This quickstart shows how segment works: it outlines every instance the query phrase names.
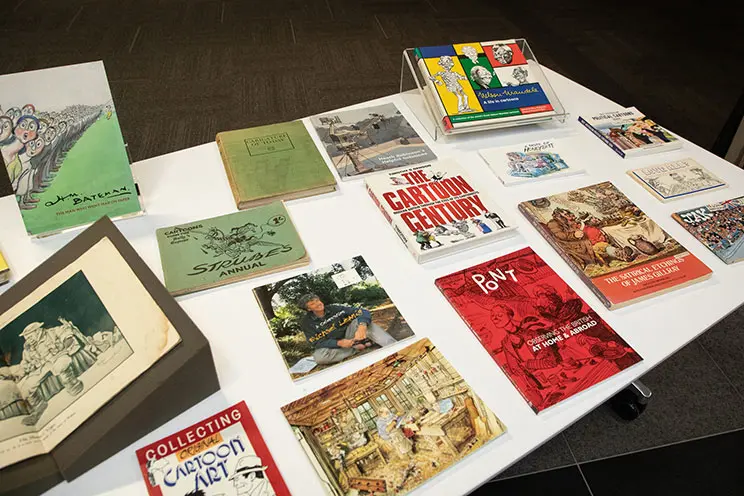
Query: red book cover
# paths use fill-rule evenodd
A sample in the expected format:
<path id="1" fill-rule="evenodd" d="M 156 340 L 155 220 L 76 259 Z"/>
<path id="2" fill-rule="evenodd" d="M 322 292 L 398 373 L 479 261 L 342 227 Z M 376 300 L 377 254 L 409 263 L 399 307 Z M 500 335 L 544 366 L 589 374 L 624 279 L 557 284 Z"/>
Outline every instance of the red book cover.
<path id="1" fill-rule="evenodd" d="M 496 259 L 436 279 L 437 286 L 534 410 L 538 413 L 581 391 L 586 389 L 641 361 L 640 355 L 624 340 L 536 254 L 528 247 Z"/>
<path id="2" fill-rule="evenodd" d="M 149 496 L 290 496 L 289 491 L 245 403 L 241 402 L 170 436 L 137 450 L 136 454 Z"/>

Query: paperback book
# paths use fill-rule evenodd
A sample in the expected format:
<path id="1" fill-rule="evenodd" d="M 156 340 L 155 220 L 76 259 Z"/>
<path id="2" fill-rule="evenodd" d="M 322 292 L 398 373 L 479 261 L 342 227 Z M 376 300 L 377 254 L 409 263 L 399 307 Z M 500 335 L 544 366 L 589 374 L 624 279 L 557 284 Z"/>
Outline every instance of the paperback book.
<path id="1" fill-rule="evenodd" d="M 316 471 L 328 495 L 370 494 L 405 495 L 483 447 L 504 433 L 505 427 L 432 343 L 427 339 L 422 339 L 357 372 L 282 407 L 283 413 Z"/>
<path id="2" fill-rule="evenodd" d="M 0 285 L 8 282 L 10 278 L 10 270 L 1 252 L 0 255 Z"/>
<path id="3" fill-rule="evenodd" d="M 177 296 L 309 264 L 309 257 L 282 201 L 277 201 L 243 211 L 180 225 L 157 229 L 156 233 L 163 269 L 166 287 L 172 295 Z"/>
<path id="4" fill-rule="evenodd" d="M 650 153 L 662 152 L 682 148 L 682 142 L 675 136 L 639 111 L 634 106 L 617 111 L 604 112 L 597 115 L 585 117 L 579 116 L 578 121 L 599 138 L 614 151 L 623 158 L 644 155 Z"/>
<path id="5" fill-rule="evenodd" d="M 442 277 L 435 284 L 537 414 L 641 361 L 641 357 L 528 246 L 518 251 Z"/>
<path id="6" fill-rule="evenodd" d="M 739 197 L 722 202 L 707 205 L 674 213 L 672 217 L 724 262 L 728 264 L 734 263 L 744 259 L 744 197 Z"/>
<path id="7" fill-rule="evenodd" d="M 608 308 L 613 309 L 698 282 L 709 277 L 712 271 L 652 220 L 609 181 L 521 203 L 519 209 L 544 237 Z"/>
<path id="8" fill-rule="evenodd" d="M 455 160 L 449 159 L 428 164 L 372 175 L 365 180 L 368 193 L 400 239 L 418 262 L 425 262 L 493 241 L 513 232 L 515 228 L 511 220 L 498 205 L 479 189 Z"/>
<path id="9" fill-rule="evenodd" d="M 726 183 L 715 176 L 692 158 L 688 158 L 628 171 L 629 175 L 660 201 L 665 202 L 712 190 L 726 187 Z"/>
<path id="10" fill-rule="evenodd" d="M 104 215 L 114 219 L 141 214 L 142 210 L 103 63 L 98 61 L 81 64 L 0 76 L 0 152 L 28 234 L 35 237 L 47 236 L 68 229 L 93 223 Z"/>
<path id="11" fill-rule="evenodd" d="M 289 491 L 245 402 L 242 401 L 176 433 L 137 450 L 136 455 L 149 496 L 290 496 Z"/>
<path id="12" fill-rule="evenodd" d="M 479 150 L 479 153 L 503 184 L 507 186 L 530 183 L 540 180 L 567 176 L 584 173 L 584 169 L 578 166 L 576 161 L 570 155 L 570 139 L 549 139 L 525 144 L 506 147 L 497 147 Z"/>
<path id="13" fill-rule="evenodd" d="M 437 158 L 393 103 L 369 106 L 312 117 L 310 119 L 335 169 L 342 180 L 352 179 L 363 174 L 433 161 Z"/>
<path id="14" fill-rule="evenodd" d="M 385 347 L 412 336 L 413 332 L 362 256 L 357 256 L 300 275 L 255 288 L 254 293 L 293 380 L 297 380 L 361 355 Z"/>

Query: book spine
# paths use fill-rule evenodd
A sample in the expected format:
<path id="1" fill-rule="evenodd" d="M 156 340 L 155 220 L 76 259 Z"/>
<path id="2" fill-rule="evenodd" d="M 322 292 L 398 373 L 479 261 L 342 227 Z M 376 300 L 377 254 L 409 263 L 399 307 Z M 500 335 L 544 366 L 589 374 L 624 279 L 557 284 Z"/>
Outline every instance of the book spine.
<path id="1" fill-rule="evenodd" d="M 216 138 L 216 143 L 221 157 L 228 181 L 231 190 L 237 207 L 240 211 L 240 204 L 241 202 L 237 187 L 233 177 L 231 167 L 227 156 L 224 149 L 220 136 L 218 135 Z"/>
<path id="2" fill-rule="evenodd" d="M 607 308 L 611 308 L 612 304 L 606 296 L 602 293 L 585 273 L 576 264 L 565 251 L 558 244 L 553 236 L 538 220 L 522 202 L 518 206 L 520 211 L 527 219 L 538 231 L 542 236 L 571 268 L 593 292 Z"/>
<path id="3" fill-rule="evenodd" d="M 368 184 L 365 184 L 366 189 L 368 194 L 379 210 L 398 236 L 406 247 L 410 251 L 408 244 L 408 242 L 397 227 L 391 215 L 378 199 L 373 190 Z M 414 252 L 413 256 L 417 256 Z"/>
<path id="4" fill-rule="evenodd" d="M 622 150 L 593 126 L 580 116 L 578 118 L 579 122 L 583 125 L 604 142 L 608 146 L 612 149 L 623 158 L 627 157 L 626 156 L 625 152 Z"/>

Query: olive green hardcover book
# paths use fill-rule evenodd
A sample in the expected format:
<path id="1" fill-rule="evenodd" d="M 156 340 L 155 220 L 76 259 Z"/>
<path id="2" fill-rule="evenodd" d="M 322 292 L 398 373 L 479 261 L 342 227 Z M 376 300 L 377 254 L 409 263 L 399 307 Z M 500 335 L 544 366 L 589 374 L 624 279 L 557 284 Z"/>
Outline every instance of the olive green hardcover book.
<path id="1" fill-rule="evenodd" d="M 156 231 L 165 280 L 165 286 L 172 295 L 177 296 L 309 264 L 309 257 L 283 203 L 277 201 L 272 203 L 243 211 L 212 218 L 160 229 Z"/>
<path id="2" fill-rule="evenodd" d="M 284 123 L 217 133 L 216 140 L 226 172 L 238 209 L 243 209 L 268 203 L 275 200 L 290 200 L 333 191 L 337 188 L 335 180 L 302 121 L 293 121 Z"/>

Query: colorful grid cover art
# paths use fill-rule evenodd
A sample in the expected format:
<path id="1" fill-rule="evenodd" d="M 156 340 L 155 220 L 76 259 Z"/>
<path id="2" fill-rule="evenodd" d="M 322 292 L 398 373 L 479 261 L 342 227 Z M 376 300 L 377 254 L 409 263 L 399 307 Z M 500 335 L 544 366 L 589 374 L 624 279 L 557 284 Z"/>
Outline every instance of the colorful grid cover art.
<path id="1" fill-rule="evenodd" d="M 529 247 L 437 279 L 437 286 L 533 409 L 538 413 L 596 384 L 641 361 L 641 357 Z"/>
<path id="2" fill-rule="evenodd" d="M 515 40 L 477 42 L 417 48 L 415 52 L 420 67 L 425 70 L 425 76 L 434 84 L 445 113 L 445 125 L 449 128 L 458 123 L 552 111 L 552 106 L 534 74 L 535 69 L 528 65 L 524 55 Z"/>
<path id="3" fill-rule="evenodd" d="M 724 262 L 730 264 L 744 259 L 744 197 L 739 197 L 726 201 L 707 205 L 675 213 L 671 216 L 676 220 Z"/>
<path id="4" fill-rule="evenodd" d="M 137 450 L 136 454 L 149 496 L 291 496 L 289 491 L 244 401 L 242 401 L 226 409 L 170 436 Z"/>

